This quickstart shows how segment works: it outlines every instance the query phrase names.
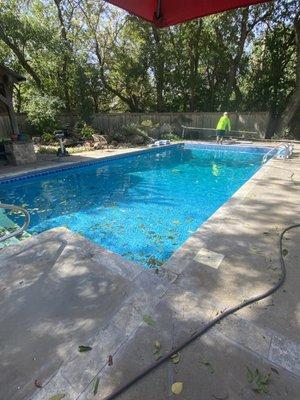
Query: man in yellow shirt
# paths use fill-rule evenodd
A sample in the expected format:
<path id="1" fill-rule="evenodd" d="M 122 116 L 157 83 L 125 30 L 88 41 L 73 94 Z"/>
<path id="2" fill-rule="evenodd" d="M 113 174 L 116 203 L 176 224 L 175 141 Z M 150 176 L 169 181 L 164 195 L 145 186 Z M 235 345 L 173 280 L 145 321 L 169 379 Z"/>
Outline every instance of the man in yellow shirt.
<path id="1" fill-rule="evenodd" d="M 219 119 L 216 129 L 217 131 L 217 143 L 221 142 L 220 143 L 222 144 L 223 139 L 225 135 L 225 131 L 230 132 L 231 128 L 231 123 L 227 112 L 224 112 L 223 116 Z"/>

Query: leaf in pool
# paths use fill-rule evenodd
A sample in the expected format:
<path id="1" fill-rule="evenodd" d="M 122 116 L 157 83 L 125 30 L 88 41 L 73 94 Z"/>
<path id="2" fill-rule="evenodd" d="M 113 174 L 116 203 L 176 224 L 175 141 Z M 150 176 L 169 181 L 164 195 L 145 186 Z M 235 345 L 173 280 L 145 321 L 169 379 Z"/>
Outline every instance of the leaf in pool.
<path id="1" fill-rule="evenodd" d="M 186 217 L 186 222 L 190 222 L 194 221 L 194 218 L 192 217 Z"/>
<path id="2" fill-rule="evenodd" d="M 147 325 L 152 326 L 156 323 L 155 322 L 151 317 L 152 316 L 147 315 L 143 315 L 143 320 Z"/>
<path id="3" fill-rule="evenodd" d="M 178 364 L 179 363 L 181 358 L 180 353 L 178 353 L 174 354 L 172 357 L 171 355 L 171 360 L 174 364 Z"/>
<path id="4" fill-rule="evenodd" d="M 182 392 L 183 388 L 183 382 L 176 382 L 172 384 L 171 390 L 174 395 L 178 395 Z"/>
<path id="5" fill-rule="evenodd" d="M 172 223 L 177 225 L 181 223 L 180 222 L 179 220 L 175 220 L 173 221 L 172 222 Z"/>
<path id="6" fill-rule="evenodd" d="M 53 396 L 50 398 L 48 399 L 51 400 L 62 400 L 65 396 L 65 394 L 61 393 L 59 394 L 57 394 Z"/>
<path id="7" fill-rule="evenodd" d="M 164 261 L 160 260 L 155 257 L 151 256 L 151 258 L 150 256 L 146 262 L 147 264 L 150 268 L 155 268 L 159 267 L 164 264 Z"/>
<path id="8" fill-rule="evenodd" d="M 98 391 L 99 383 L 99 378 L 98 376 L 95 380 L 94 385 L 93 394 L 95 397 Z"/>
<path id="9" fill-rule="evenodd" d="M 81 345 L 78 347 L 78 351 L 80 352 L 84 352 L 91 351 L 92 349 L 92 347 L 83 345 Z"/>

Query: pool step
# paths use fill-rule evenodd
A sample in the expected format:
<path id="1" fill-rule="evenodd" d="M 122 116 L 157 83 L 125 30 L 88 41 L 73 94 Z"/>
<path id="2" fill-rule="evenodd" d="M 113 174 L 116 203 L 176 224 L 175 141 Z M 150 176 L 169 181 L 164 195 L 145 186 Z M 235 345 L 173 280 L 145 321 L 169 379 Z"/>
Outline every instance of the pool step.
<path id="1" fill-rule="evenodd" d="M 12 221 L 7 215 L 4 209 L 0 209 L 0 237 L 10 233 L 10 232 L 18 230 L 20 226 Z M 5 248 L 11 245 L 18 244 L 23 240 L 28 238 L 31 236 L 28 232 L 24 232 L 21 236 L 17 237 L 13 237 L 3 242 L 0 242 L 0 249 Z"/>

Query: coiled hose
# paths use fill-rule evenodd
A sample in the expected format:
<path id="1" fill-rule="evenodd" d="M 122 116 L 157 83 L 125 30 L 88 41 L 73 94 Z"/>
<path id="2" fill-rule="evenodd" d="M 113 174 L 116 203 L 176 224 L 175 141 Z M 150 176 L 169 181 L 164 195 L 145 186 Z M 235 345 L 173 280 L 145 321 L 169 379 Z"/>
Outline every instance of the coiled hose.
<path id="1" fill-rule="evenodd" d="M 216 324 L 228 316 L 247 306 L 263 299 L 269 296 L 279 289 L 284 283 L 286 276 L 286 270 L 283 252 L 283 240 L 285 233 L 297 227 L 300 227 L 300 224 L 295 224 L 284 229 L 281 233 L 279 239 L 279 252 L 281 272 L 277 283 L 272 287 L 263 293 L 245 300 L 237 305 L 227 309 L 199 330 L 195 332 L 192 336 L 185 340 L 174 349 L 142 371 L 135 377 L 129 381 L 106 397 L 105 400 L 112 400 L 127 390 L 137 382 L 164 363 L 170 360 L 170 358 L 207 332 Z"/>

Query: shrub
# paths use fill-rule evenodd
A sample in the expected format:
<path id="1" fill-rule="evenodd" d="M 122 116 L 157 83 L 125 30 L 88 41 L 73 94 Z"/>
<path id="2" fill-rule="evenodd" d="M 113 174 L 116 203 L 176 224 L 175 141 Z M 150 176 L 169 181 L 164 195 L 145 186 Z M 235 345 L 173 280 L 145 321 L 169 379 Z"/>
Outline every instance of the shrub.
<path id="1" fill-rule="evenodd" d="M 85 123 L 84 124 L 80 132 L 80 137 L 87 140 L 92 138 L 92 135 L 96 133 L 94 129 L 89 125 Z"/>
<path id="2" fill-rule="evenodd" d="M 37 151 L 40 154 L 57 154 L 58 145 L 57 147 L 53 146 L 40 146 Z M 87 151 L 91 151 L 94 149 L 90 147 L 80 146 L 76 146 L 78 147 L 68 147 L 67 150 L 69 154 L 78 153 Z"/>
<path id="3" fill-rule="evenodd" d="M 43 154 L 56 154 L 57 152 L 57 147 L 51 146 L 40 146 L 37 151 L 38 153 Z"/>
<path id="4" fill-rule="evenodd" d="M 150 128 L 155 127 L 159 124 L 154 123 L 150 120 L 144 120 L 141 122 L 141 126 Z"/>
<path id="5" fill-rule="evenodd" d="M 41 137 L 43 142 L 49 143 L 53 141 L 54 141 L 54 135 L 51 133 L 49 133 L 45 132 Z"/>
<path id="6" fill-rule="evenodd" d="M 128 142 L 134 144 L 144 144 L 148 142 L 150 140 L 148 135 L 145 129 L 142 125 L 132 123 L 122 127 L 121 132 L 122 133 L 124 138 L 124 142 Z"/>
<path id="7" fill-rule="evenodd" d="M 177 135 L 173 133 L 166 133 L 168 134 L 163 134 L 161 135 L 161 139 L 166 140 L 175 141 L 179 141 L 180 139 L 181 138 Z"/>

